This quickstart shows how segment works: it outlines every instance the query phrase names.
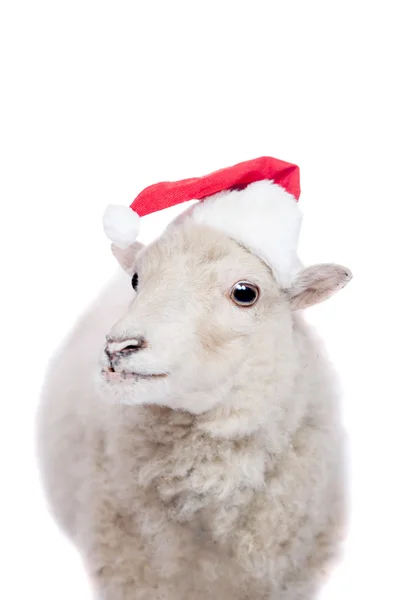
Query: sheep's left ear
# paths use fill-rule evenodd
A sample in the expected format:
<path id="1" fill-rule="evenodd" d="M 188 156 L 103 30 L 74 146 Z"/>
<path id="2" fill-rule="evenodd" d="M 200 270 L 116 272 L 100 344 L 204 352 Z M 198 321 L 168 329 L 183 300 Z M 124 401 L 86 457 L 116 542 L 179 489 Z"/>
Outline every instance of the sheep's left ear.
<path id="1" fill-rule="evenodd" d="M 121 266 L 128 274 L 133 275 L 135 268 L 135 264 L 136 258 L 139 253 L 144 247 L 144 245 L 138 242 L 136 242 L 124 249 L 120 248 L 113 243 L 111 246 L 111 250 L 113 254 Z"/>
<path id="2" fill-rule="evenodd" d="M 292 286 L 288 291 L 291 305 L 294 310 L 303 309 L 311 306 L 326 300 L 334 294 L 344 288 L 352 278 L 352 274 L 350 270 L 340 265 L 332 264 L 320 264 L 303 269 L 296 278 Z"/>

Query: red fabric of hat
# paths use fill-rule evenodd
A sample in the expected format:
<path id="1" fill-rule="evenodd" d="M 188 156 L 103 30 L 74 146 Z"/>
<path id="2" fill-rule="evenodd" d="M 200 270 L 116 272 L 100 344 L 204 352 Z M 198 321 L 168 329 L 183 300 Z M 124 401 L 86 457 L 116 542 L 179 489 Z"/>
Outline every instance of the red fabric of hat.
<path id="1" fill-rule="evenodd" d="M 237 189 L 243 188 L 252 183 L 263 180 L 271 180 L 282 187 L 298 201 L 300 194 L 300 186 L 299 169 L 296 165 L 270 157 L 261 157 L 243 162 L 230 167 L 218 170 L 208 175 L 174 182 L 163 182 L 152 185 L 144 189 L 135 199 L 130 206 L 140 217 L 190 200 L 200 200 L 225 190 Z"/>

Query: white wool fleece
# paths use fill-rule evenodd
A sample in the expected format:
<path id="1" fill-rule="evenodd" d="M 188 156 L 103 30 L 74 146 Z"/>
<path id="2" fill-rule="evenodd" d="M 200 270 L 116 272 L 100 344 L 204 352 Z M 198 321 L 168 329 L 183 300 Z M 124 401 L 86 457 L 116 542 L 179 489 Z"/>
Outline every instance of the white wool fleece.
<path id="1" fill-rule="evenodd" d="M 299 314 L 292 309 L 290 295 L 279 286 L 263 262 L 228 237 L 208 227 L 184 220 L 139 254 L 136 264 L 124 267 L 137 273 L 137 292 L 132 291 L 128 274 L 114 280 L 79 322 L 50 365 L 38 418 L 39 454 L 44 486 L 55 518 L 80 551 L 100 600 L 311 600 L 320 587 L 331 561 L 337 557 L 346 519 L 346 507 L 343 462 L 344 444 L 334 375 L 319 342 Z M 251 307 L 243 308 L 234 304 L 230 292 L 237 281 L 248 281 L 260 290 L 258 301 Z M 142 340 L 140 349 L 118 356 L 112 374 L 108 371 L 110 344 L 115 340 L 128 344 L 130 339 Z M 143 376 L 124 379 L 127 372 Z"/>

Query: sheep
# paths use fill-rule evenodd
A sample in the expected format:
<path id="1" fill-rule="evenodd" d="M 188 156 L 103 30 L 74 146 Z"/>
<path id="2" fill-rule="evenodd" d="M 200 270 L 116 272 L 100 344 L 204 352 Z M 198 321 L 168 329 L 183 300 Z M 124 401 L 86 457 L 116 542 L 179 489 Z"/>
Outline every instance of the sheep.
<path id="1" fill-rule="evenodd" d="M 289 290 L 282 288 L 265 262 L 223 232 L 183 218 L 169 226 L 159 238 L 146 247 L 137 242 L 123 250 L 112 245 L 113 253 L 123 269 L 80 319 L 49 365 L 38 415 L 38 457 L 50 511 L 61 528 L 79 550 L 97 596 L 100 600 L 308 600 L 316 595 L 332 564 L 339 558 L 347 523 L 346 448 L 338 398 L 337 378 L 321 342 L 303 317 L 303 310 L 326 299 L 346 285 L 352 276 L 349 270 L 333 263 L 301 268 Z"/>

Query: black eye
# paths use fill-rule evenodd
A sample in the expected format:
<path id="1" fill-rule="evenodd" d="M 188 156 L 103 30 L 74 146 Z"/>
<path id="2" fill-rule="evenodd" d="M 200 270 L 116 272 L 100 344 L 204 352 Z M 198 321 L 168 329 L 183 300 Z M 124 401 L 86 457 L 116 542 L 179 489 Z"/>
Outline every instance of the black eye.
<path id="1" fill-rule="evenodd" d="M 259 295 L 259 291 L 258 287 L 249 283 L 245 282 L 237 282 L 233 287 L 230 293 L 230 297 L 235 304 L 239 306 L 246 307 L 252 306 L 257 302 Z"/>
<path id="2" fill-rule="evenodd" d="M 138 284 L 138 274 L 136 273 L 134 273 L 132 279 L 132 286 L 135 291 L 136 291 Z"/>

